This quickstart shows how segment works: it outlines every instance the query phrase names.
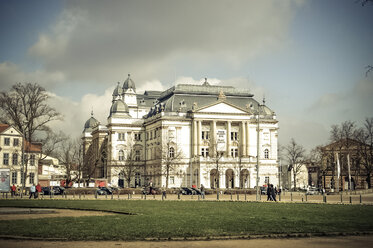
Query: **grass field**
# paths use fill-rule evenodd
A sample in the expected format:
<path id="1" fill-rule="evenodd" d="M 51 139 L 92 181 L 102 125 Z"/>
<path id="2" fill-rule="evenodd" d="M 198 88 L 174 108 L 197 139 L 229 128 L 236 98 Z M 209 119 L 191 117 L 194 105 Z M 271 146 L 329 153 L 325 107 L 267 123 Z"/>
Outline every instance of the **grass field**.
<path id="1" fill-rule="evenodd" d="M 133 200 L 129 201 L 71 200 L 0 200 L 0 207 L 10 206 L 52 208 L 73 208 L 116 211 L 133 214 L 134 215 L 88 216 L 75 218 L 69 217 L 35 219 L 2 221 L 0 228 L 0 235 L 14 235 L 32 237 L 55 238 L 67 238 L 71 240 L 132 240 L 150 238 L 225 236 L 225 235 L 303 233 L 354 232 L 373 231 L 373 206 L 361 205 L 302 204 L 280 203 L 234 202 L 174 201 L 141 201 Z"/>

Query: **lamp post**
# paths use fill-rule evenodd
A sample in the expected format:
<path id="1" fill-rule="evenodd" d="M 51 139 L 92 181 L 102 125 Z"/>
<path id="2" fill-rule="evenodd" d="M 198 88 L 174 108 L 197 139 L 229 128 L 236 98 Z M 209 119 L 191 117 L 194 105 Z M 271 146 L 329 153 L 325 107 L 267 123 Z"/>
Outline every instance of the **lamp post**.
<path id="1" fill-rule="evenodd" d="M 259 139 L 260 125 L 259 127 L 260 119 L 260 107 L 261 105 L 259 103 L 258 108 L 256 114 L 257 112 L 257 155 L 256 172 L 257 172 L 256 179 L 256 200 L 258 201 L 260 200 L 259 181 L 259 168 L 260 170 L 259 161 L 259 154 L 260 156 L 259 149 Z"/>
<path id="2" fill-rule="evenodd" d="M 25 150 L 24 152 L 25 146 L 25 130 L 28 123 L 26 122 L 24 122 L 25 128 L 22 129 L 22 141 L 21 158 L 21 199 L 23 194 L 24 188 L 25 183 L 26 181 L 25 168 Z"/>

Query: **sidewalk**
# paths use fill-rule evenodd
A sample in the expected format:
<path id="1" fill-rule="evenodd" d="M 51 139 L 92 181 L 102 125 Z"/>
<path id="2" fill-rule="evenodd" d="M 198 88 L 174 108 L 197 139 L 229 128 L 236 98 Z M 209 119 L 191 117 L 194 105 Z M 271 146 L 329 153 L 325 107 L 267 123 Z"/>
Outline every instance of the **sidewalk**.
<path id="1" fill-rule="evenodd" d="M 314 247 L 321 248 L 336 248 L 371 247 L 373 240 L 373 236 L 345 236 L 343 237 L 322 237 L 302 238 L 280 239 L 261 239 L 239 240 L 223 240 L 201 241 L 158 241 L 154 242 L 138 241 L 127 242 L 119 241 L 62 241 L 31 241 L 1 240 L 1 247 L 28 248 L 62 247 L 77 248 L 99 247 L 112 248 L 118 248 L 122 247 L 131 248 L 152 248 L 156 247 L 169 248 L 198 248 L 202 247 L 209 248 L 219 248 L 228 247 L 232 248 L 253 247 L 280 248 L 287 248 L 291 247 L 304 248 Z"/>
<path id="2" fill-rule="evenodd" d="M 367 193 L 369 194 L 355 195 L 347 195 L 343 194 L 339 195 L 326 195 L 326 203 L 339 204 L 341 203 L 346 204 L 373 204 L 373 193 Z M 277 201 L 280 202 L 309 203 L 325 203 L 324 195 L 306 195 L 302 193 L 294 192 L 287 192 L 277 196 Z M 113 195 L 101 195 L 97 196 L 98 200 L 162 200 L 162 195 L 147 195 L 135 194 L 119 195 L 115 194 Z M 164 200 L 200 201 L 216 201 L 218 196 L 215 194 L 206 195 L 204 200 L 198 195 L 180 195 L 180 200 L 177 194 L 168 194 Z M 88 195 L 82 194 L 84 195 L 57 195 L 51 196 L 47 195 L 45 196 L 41 195 L 35 200 L 50 199 L 61 199 L 84 200 L 92 200 L 96 199 L 95 195 L 92 194 Z M 256 201 L 256 195 L 243 194 L 235 195 L 219 194 L 219 201 L 248 201 L 252 202 Z M 22 198 L 19 196 L 12 198 L 8 195 L 4 194 L 0 194 L 0 199 L 20 199 Z M 267 195 L 261 195 L 261 202 L 267 202 Z M 22 199 L 28 199 L 28 196 L 24 196 Z"/>

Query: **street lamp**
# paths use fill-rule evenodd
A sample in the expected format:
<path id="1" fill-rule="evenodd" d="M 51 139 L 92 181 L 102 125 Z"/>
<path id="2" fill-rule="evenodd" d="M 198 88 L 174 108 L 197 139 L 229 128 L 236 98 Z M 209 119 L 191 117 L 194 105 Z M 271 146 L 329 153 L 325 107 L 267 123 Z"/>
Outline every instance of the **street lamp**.
<path id="1" fill-rule="evenodd" d="M 26 122 L 25 120 L 23 123 L 25 127 L 23 128 L 22 129 L 22 141 L 21 158 L 21 197 L 22 197 L 24 189 L 25 181 L 26 183 L 25 166 L 25 150 L 25 140 L 26 136 L 25 131 L 26 127 L 28 124 L 27 120 Z"/>
<path id="2" fill-rule="evenodd" d="M 260 109 L 260 104 L 258 105 L 257 116 L 257 160 L 256 169 L 257 173 L 256 180 L 256 200 L 259 201 L 260 199 L 260 197 L 259 192 L 260 194 L 259 187 L 259 167 L 260 169 L 259 162 L 259 133 L 260 131 L 259 126 L 260 118 L 260 114 L 259 107 Z"/>
<path id="3" fill-rule="evenodd" d="M 259 148 L 259 140 L 260 134 L 259 136 L 260 130 L 260 107 L 263 106 L 259 103 L 256 111 L 254 111 L 254 115 L 258 116 L 257 117 L 257 148 L 256 171 L 257 172 L 256 179 L 256 200 L 259 201 L 260 199 L 259 178 L 259 171 L 260 167 L 259 162 L 260 153 Z M 263 103 L 264 105 L 264 101 L 263 99 Z M 253 106 L 250 107 L 253 108 Z"/>

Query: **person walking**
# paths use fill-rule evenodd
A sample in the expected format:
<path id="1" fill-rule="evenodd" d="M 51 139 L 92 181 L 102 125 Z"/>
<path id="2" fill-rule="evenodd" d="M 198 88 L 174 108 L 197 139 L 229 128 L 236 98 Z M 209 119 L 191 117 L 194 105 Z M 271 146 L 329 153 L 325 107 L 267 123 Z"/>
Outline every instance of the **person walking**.
<path id="1" fill-rule="evenodd" d="M 267 201 L 272 201 L 271 196 L 271 187 L 268 183 L 267 188 Z"/>
<path id="2" fill-rule="evenodd" d="M 17 189 L 14 183 L 11 188 L 11 196 L 14 197 L 16 193 L 16 189 Z"/>
<path id="3" fill-rule="evenodd" d="M 35 199 L 36 198 L 38 198 L 38 196 L 42 191 L 41 185 L 38 183 L 36 187 Z"/>
<path id="4" fill-rule="evenodd" d="M 201 184 L 201 189 L 200 187 L 201 193 L 201 195 L 202 199 L 205 199 L 205 186 L 204 188 L 203 184 Z"/>
<path id="5" fill-rule="evenodd" d="M 271 186 L 271 199 L 272 201 L 276 201 L 276 191 L 278 191 L 274 188 L 273 184 L 269 185 Z"/>
<path id="6" fill-rule="evenodd" d="M 30 194 L 29 198 L 30 200 L 33 195 L 35 199 L 35 195 L 36 189 L 35 184 L 33 184 L 30 188 Z"/>

